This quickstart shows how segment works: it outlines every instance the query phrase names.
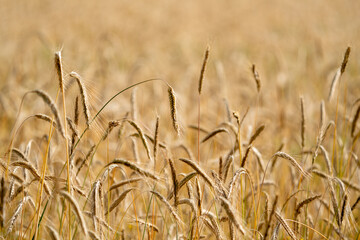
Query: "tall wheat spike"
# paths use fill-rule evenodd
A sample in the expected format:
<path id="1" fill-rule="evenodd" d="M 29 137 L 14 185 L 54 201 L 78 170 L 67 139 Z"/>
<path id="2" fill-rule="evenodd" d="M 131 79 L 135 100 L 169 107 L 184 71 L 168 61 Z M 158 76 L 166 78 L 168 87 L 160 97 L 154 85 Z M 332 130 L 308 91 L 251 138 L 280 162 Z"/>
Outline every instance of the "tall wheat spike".
<path id="1" fill-rule="evenodd" d="M 72 77 L 75 79 L 78 85 L 80 92 L 81 99 L 83 107 L 83 111 L 87 126 L 89 127 L 90 125 L 90 115 L 89 104 L 88 100 L 87 91 L 85 86 L 79 74 L 75 72 L 71 72 L 70 75 Z"/>
<path id="2" fill-rule="evenodd" d="M 210 49 L 209 45 L 206 49 L 203 62 L 202 67 L 200 73 L 198 88 L 198 91 L 199 95 L 200 95 L 202 91 L 202 87 L 204 78 L 205 71 L 209 56 Z"/>

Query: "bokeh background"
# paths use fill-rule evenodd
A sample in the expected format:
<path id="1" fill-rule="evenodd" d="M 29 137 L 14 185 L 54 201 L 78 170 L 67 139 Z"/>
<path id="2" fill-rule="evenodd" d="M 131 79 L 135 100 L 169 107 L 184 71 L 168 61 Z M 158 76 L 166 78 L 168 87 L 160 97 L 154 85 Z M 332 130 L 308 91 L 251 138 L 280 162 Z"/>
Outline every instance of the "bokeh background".
<path id="1" fill-rule="evenodd" d="M 341 62 L 343 53 L 348 45 L 353 48 L 347 80 L 349 91 L 355 91 L 359 77 L 359 53 L 360 21 L 358 15 L 360 5 L 358 1 L 323 0 L 315 1 L 271 1 L 261 0 L 251 1 L 237 0 L 215 1 L 211 0 L 203 1 L 65 1 L 1 1 L 0 11 L 0 75 L 1 117 L 14 118 L 23 93 L 29 90 L 40 88 L 55 92 L 57 87 L 53 62 L 53 52 L 62 49 L 65 70 L 69 72 L 75 70 L 82 76 L 93 91 L 93 95 L 101 104 L 118 90 L 134 82 L 156 77 L 163 78 L 173 86 L 183 102 L 192 102 L 196 96 L 196 88 L 204 50 L 208 44 L 211 48 L 210 59 L 203 92 L 210 99 L 227 98 L 231 108 L 240 110 L 254 101 L 253 93 L 256 89 L 250 71 L 251 65 L 255 63 L 261 77 L 263 95 L 279 95 L 275 88 L 280 85 L 287 90 L 284 97 L 291 106 L 291 101 L 297 101 L 299 95 L 305 95 L 309 102 L 318 101 L 327 96 L 332 75 Z M 140 107 L 147 108 L 148 101 L 143 101 L 142 96 L 146 97 L 147 92 L 141 92 L 139 101 Z M 0 127 L 2 142 L 6 140 L 7 126 Z M 184 103 L 181 110 L 187 112 L 194 106 Z M 210 109 L 215 107 L 210 103 L 205 103 Z"/>

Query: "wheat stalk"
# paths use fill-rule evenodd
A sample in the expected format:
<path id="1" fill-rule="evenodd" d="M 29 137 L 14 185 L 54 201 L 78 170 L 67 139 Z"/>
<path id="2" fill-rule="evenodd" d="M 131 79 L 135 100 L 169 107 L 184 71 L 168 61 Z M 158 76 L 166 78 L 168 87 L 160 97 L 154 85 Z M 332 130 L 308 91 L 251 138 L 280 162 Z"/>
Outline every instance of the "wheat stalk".
<path id="1" fill-rule="evenodd" d="M 196 215 L 197 217 L 201 214 L 202 210 L 202 193 L 199 180 L 198 178 L 195 178 L 196 195 L 197 205 L 197 210 Z"/>
<path id="2" fill-rule="evenodd" d="M 77 217 L 79 221 L 84 234 L 85 234 L 86 237 L 87 233 L 87 228 L 81 211 L 79 206 L 77 202 L 69 193 L 64 191 L 59 191 L 60 195 L 66 199 L 73 207 L 75 211 Z"/>
<path id="3" fill-rule="evenodd" d="M 56 124 L 58 127 L 61 134 L 65 139 L 66 137 L 65 132 L 62 124 L 60 120 L 60 116 L 57 108 L 54 102 L 47 93 L 41 90 L 34 90 L 30 92 L 37 94 L 35 95 L 37 95 L 48 105 L 52 112 L 54 116 Z"/>
<path id="4" fill-rule="evenodd" d="M 77 137 L 79 136 L 79 132 L 77 130 L 76 126 L 72 120 L 68 117 L 66 117 L 66 119 L 71 131 L 72 131 L 73 135 Z"/>
<path id="5" fill-rule="evenodd" d="M 4 178 L 3 175 L 1 179 L 0 192 L 0 228 L 2 228 L 4 227 L 5 215 L 5 210 L 4 212 L 5 206 L 5 196 L 7 191 L 7 187 L 6 187 Z"/>
<path id="6" fill-rule="evenodd" d="M 192 172 L 183 177 L 183 179 L 179 182 L 176 184 L 178 185 L 177 190 L 178 191 L 189 181 L 195 176 L 197 175 L 197 172 Z M 167 198 L 168 201 L 171 200 L 171 199 L 174 195 L 174 190 L 172 190 L 169 194 Z"/>
<path id="7" fill-rule="evenodd" d="M 296 220 L 298 215 L 299 215 L 302 208 L 306 205 L 307 205 L 313 201 L 321 197 L 321 195 L 317 195 L 309 197 L 297 204 L 295 210 L 295 214 L 294 219 Z M 297 224 L 295 228 L 296 230 L 297 228 Z"/>
<path id="8" fill-rule="evenodd" d="M 191 161 L 192 160 L 194 161 L 195 158 L 192 152 L 188 147 L 183 144 L 181 144 L 177 147 L 183 148 L 181 149 L 185 149 L 184 150 L 187 154 Z"/>
<path id="9" fill-rule="evenodd" d="M 204 77 L 206 67 L 209 56 L 210 47 L 208 46 L 206 49 L 204 56 L 202 67 L 200 73 L 198 88 L 198 92 L 200 96 L 201 94 L 202 88 Z"/>
<path id="10" fill-rule="evenodd" d="M 261 125 L 257 128 L 255 132 L 251 137 L 249 141 L 248 145 L 251 145 L 262 132 L 264 130 L 265 126 L 263 123 L 262 125 Z"/>
<path id="11" fill-rule="evenodd" d="M 218 225 L 213 223 L 211 220 L 203 216 L 200 216 L 200 217 L 205 224 L 211 231 L 215 236 L 217 240 L 220 240 L 224 238 L 221 235 L 220 229 Z M 215 222 L 216 224 L 216 221 Z"/>
<path id="12" fill-rule="evenodd" d="M 145 228 L 150 228 L 157 232 L 159 232 L 159 230 L 157 226 L 151 223 L 143 221 L 144 220 L 137 219 L 133 221 L 142 225 L 145 225 Z"/>
<path id="13" fill-rule="evenodd" d="M 320 144 L 320 148 L 324 156 L 325 162 L 329 173 L 332 177 L 333 173 L 332 166 L 329 158 L 328 153 L 325 148 L 321 145 Z"/>
<path id="14" fill-rule="evenodd" d="M 127 117 L 128 119 L 129 112 L 127 112 L 124 117 L 121 121 L 118 132 L 118 136 L 119 140 L 121 138 L 124 131 L 125 124 Z"/>
<path id="15" fill-rule="evenodd" d="M 199 165 L 193 161 L 192 161 L 188 159 L 183 158 L 179 158 L 179 160 L 187 164 L 193 168 L 208 184 L 212 187 L 214 187 L 214 184 L 211 179 Z"/>
<path id="16" fill-rule="evenodd" d="M 235 213 L 235 211 L 231 205 L 231 204 L 228 200 L 221 196 L 219 198 L 221 202 L 222 207 L 224 208 L 230 220 L 241 233 L 246 236 L 247 234 L 246 235 L 247 230 L 246 229 L 237 217 L 239 215 Z"/>
<path id="17" fill-rule="evenodd" d="M 30 162 L 26 156 L 18 149 L 16 148 L 12 148 L 11 150 L 12 154 L 16 155 L 17 156 L 21 159 L 25 161 L 26 162 Z"/>
<path id="18" fill-rule="evenodd" d="M 176 210 L 178 203 L 178 194 L 179 188 L 178 181 L 176 175 L 176 170 L 174 164 L 174 163 L 170 157 L 169 159 L 168 159 L 171 172 L 171 176 L 173 185 L 174 199 L 174 206 Z"/>
<path id="19" fill-rule="evenodd" d="M 338 204 L 335 193 L 335 188 L 334 190 L 333 184 L 331 178 L 327 178 L 328 184 L 329 184 L 330 192 L 331 201 L 332 203 L 335 216 L 337 223 L 340 228 L 341 225 L 340 218 L 340 214 Z"/>
<path id="20" fill-rule="evenodd" d="M 262 155 L 258 149 L 253 146 L 251 148 L 252 151 L 255 155 L 259 166 L 262 173 L 263 172 L 264 174 L 265 170 L 265 166 L 264 168 L 263 162 Z"/>
<path id="21" fill-rule="evenodd" d="M 344 72 L 347 65 L 347 64 L 351 49 L 349 46 L 346 50 L 341 66 L 337 69 L 336 73 L 332 81 L 328 98 L 329 102 L 331 100 L 333 93 L 335 90 L 335 88 L 341 77 L 341 76 Z"/>
<path id="22" fill-rule="evenodd" d="M 105 215 L 109 214 L 109 213 L 117 207 L 125 198 L 128 193 L 134 189 L 136 188 L 130 188 L 126 190 L 122 193 L 120 195 L 117 199 L 113 202 L 108 210 L 109 211 L 106 211 Z"/>
<path id="23" fill-rule="evenodd" d="M 140 181 L 141 180 L 143 180 L 143 178 L 135 178 L 131 179 L 125 180 L 113 185 L 109 188 L 109 191 L 111 191 L 116 189 L 127 184 L 128 184 Z"/>
<path id="24" fill-rule="evenodd" d="M 180 218 L 176 212 L 176 211 L 165 198 L 161 194 L 156 191 L 149 191 L 153 194 L 160 200 L 161 200 L 169 210 L 172 215 L 177 222 L 178 223 L 182 223 L 181 219 Z"/>
<path id="25" fill-rule="evenodd" d="M 147 155 L 150 160 L 151 161 L 152 161 L 152 157 L 150 153 L 150 149 L 149 149 L 147 141 L 143 132 L 139 126 L 133 121 L 131 120 L 127 120 L 130 125 L 137 131 L 143 144 L 146 151 Z"/>
<path id="26" fill-rule="evenodd" d="M 173 88 L 169 86 L 168 91 L 169 99 L 171 114 L 172 121 L 173 127 L 177 134 L 178 136 L 180 133 L 180 129 L 179 124 L 177 118 L 176 98 L 175 95 Z"/>
<path id="27" fill-rule="evenodd" d="M 211 170 L 211 173 L 213 178 L 215 182 L 215 190 L 216 194 L 223 195 L 221 196 L 227 197 L 228 193 L 227 189 L 226 189 L 221 180 L 215 171 Z"/>
<path id="28" fill-rule="evenodd" d="M 351 211 L 353 211 L 356 207 L 357 205 L 360 201 L 360 195 L 355 202 L 351 207 Z"/>
<path id="29" fill-rule="evenodd" d="M 229 104 L 226 98 L 223 99 L 223 100 L 225 107 L 226 110 L 227 122 L 229 122 L 230 124 L 231 120 L 231 113 L 230 109 Z"/>
<path id="30" fill-rule="evenodd" d="M 223 171 L 224 175 L 223 173 L 224 176 L 222 178 L 225 183 L 228 173 L 228 172 L 230 168 L 231 164 L 234 160 L 234 156 L 233 155 L 229 155 L 226 159 L 226 160 L 224 164 Z"/>
<path id="31" fill-rule="evenodd" d="M 277 240 L 278 238 L 278 234 L 280 227 L 280 223 L 277 223 L 273 231 L 273 233 L 271 239 L 272 240 Z"/>
<path id="32" fill-rule="evenodd" d="M 279 213 L 275 212 L 275 216 L 279 222 L 283 227 L 287 233 L 291 238 L 291 239 L 296 240 L 297 240 L 297 239 L 294 232 L 293 231 L 290 227 L 286 222 L 284 219 Z"/>
<path id="33" fill-rule="evenodd" d="M 5 234 L 10 234 L 8 233 L 12 232 L 16 219 L 18 218 L 22 210 L 22 209 L 26 203 L 30 198 L 31 197 L 27 196 L 23 198 L 19 203 L 17 207 L 14 212 L 14 213 L 10 219 L 9 228 L 8 226 L 7 233 Z"/>
<path id="34" fill-rule="evenodd" d="M 345 52 L 343 60 L 341 66 L 341 74 L 343 74 L 347 65 L 351 49 L 350 47 L 347 47 L 346 52 Z"/>
<path id="35" fill-rule="evenodd" d="M 254 63 L 252 66 L 253 79 L 254 78 L 256 85 L 258 94 L 260 92 L 261 88 L 261 83 L 259 75 L 256 69 L 256 67 Z"/>
<path id="36" fill-rule="evenodd" d="M 305 120 L 304 105 L 304 101 L 303 97 L 300 97 L 301 113 L 301 146 L 303 150 L 305 146 Z"/>
<path id="37" fill-rule="evenodd" d="M 159 121 L 160 117 L 158 115 L 157 117 L 155 127 L 154 137 L 154 141 L 153 154 L 154 159 L 155 163 L 154 161 L 154 166 L 156 166 L 156 161 L 158 146 L 159 142 L 158 144 L 159 127 Z"/>
<path id="38" fill-rule="evenodd" d="M 91 210 L 92 216 L 98 217 L 99 215 L 98 213 L 100 212 L 99 208 L 101 208 L 100 189 L 101 191 L 101 182 L 102 181 L 98 180 L 94 182 L 91 193 L 92 197 L 92 205 Z"/>
<path id="39" fill-rule="evenodd" d="M 90 124 L 90 113 L 88 99 L 86 88 L 82 81 L 82 80 L 79 74 L 75 72 L 71 72 L 70 75 L 72 77 L 75 79 L 79 88 L 80 92 L 81 99 L 83 107 L 83 111 L 86 122 L 86 124 L 89 128 Z"/>
<path id="40" fill-rule="evenodd" d="M 213 228 L 214 232 L 215 235 L 217 239 L 224 239 L 224 234 L 221 229 L 216 219 L 218 218 L 215 215 L 209 211 L 203 211 L 202 214 L 202 216 L 204 216 L 209 219 Z"/>
<path id="41" fill-rule="evenodd" d="M 252 145 L 249 145 L 247 148 L 243 157 L 242 160 L 240 167 L 242 168 L 244 167 L 249 154 L 252 149 Z"/>
<path id="42" fill-rule="evenodd" d="M 53 121 L 52 118 L 51 118 L 48 116 L 44 114 L 38 113 L 40 114 L 31 115 L 34 117 L 38 119 L 43 120 L 53 125 L 54 128 L 56 128 L 57 124 L 56 126 L 56 122 Z"/>
<path id="43" fill-rule="evenodd" d="M 360 105 L 359 105 L 353 118 L 351 128 L 351 136 L 354 137 L 354 133 L 356 128 L 356 126 L 360 113 Z"/>
<path id="44" fill-rule="evenodd" d="M 134 158 L 135 162 L 139 164 L 140 161 L 138 152 L 137 148 L 137 144 L 135 139 L 133 138 L 131 138 L 131 145 Z"/>
<path id="45" fill-rule="evenodd" d="M 64 84 L 62 75 L 63 75 L 62 63 L 61 56 L 61 51 L 57 51 L 59 52 L 55 52 L 55 59 L 54 57 L 55 68 L 57 72 L 57 74 L 59 77 L 59 87 L 61 92 L 63 92 L 64 88 Z"/>
<path id="46" fill-rule="evenodd" d="M 268 233 L 270 229 L 272 218 L 275 212 L 276 207 L 278 200 L 278 195 L 276 195 L 274 200 L 270 214 L 268 219 L 265 218 L 266 225 L 265 230 L 265 231 L 263 239 L 266 240 Z"/>
<path id="47" fill-rule="evenodd" d="M 131 95 L 130 101 L 131 103 L 131 117 L 133 121 L 136 121 L 137 119 L 136 102 L 136 97 L 137 89 L 136 87 L 132 90 Z"/>
<path id="48" fill-rule="evenodd" d="M 151 178 L 155 180 L 161 180 L 157 176 L 151 173 L 150 172 L 139 167 L 135 164 L 123 159 L 116 158 L 111 162 L 105 165 L 104 168 L 105 168 L 113 164 L 118 164 L 126 166 L 138 173 L 147 177 Z"/>
<path id="49" fill-rule="evenodd" d="M 100 239 L 96 234 L 96 233 L 90 230 L 88 232 L 89 237 L 93 240 L 100 240 Z"/>
<path id="50" fill-rule="evenodd" d="M 96 145 L 92 145 L 92 146 L 89 150 L 85 157 L 81 163 L 77 171 L 76 176 L 77 176 L 82 168 L 85 164 L 88 159 L 89 159 L 92 154 L 93 156 L 93 154 L 96 149 Z"/>
<path id="51" fill-rule="evenodd" d="M 243 174 L 247 174 L 247 170 L 243 168 L 241 168 L 237 170 L 234 174 L 229 184 L 229 188 L 228 186 L 229 192 L 227 198 L 227 199 L 231 199 L 231 198 L 233 191 L 235 185 L 238 178 Z"/>
<path id="52" fill-rule="evenodd" d="M 288 154 L 284 152 L 278 152 L 274 154 L 273 157 L 279 157 L 287 160 L 290 161 L 290 162 L 298 171 L 302 173 L 304 177 L 309 177 L 309 174 L 303 170 L 303 168 L 299 165 L 295 159 Z"/>
<path id="53" fill-rule="evenodd" d="M 79 98 L 77 95 L 75 99 L 74 114 L 74 121 L 75 125 L 78 125 L 79 123 L 79 102 L 78 104 L 79 100 Z"/>
<path id="54" fill-rule="evenodd" d="M 186 204 L 190 206 L 193 212 L 196 212 L 196 207 L 193 199 L 184 198 L 186 199 L 181 199 L 178 201 L 178 205 Z"/>
<path id="55" fill-rule="evenodd" d="M 223 132 L 228 133 L 230 132 L 227 129 L 223 128 L 218 128 L 211 132 L 201 140 L 201 143 L 204 143 L 205 142 L 216 135 Z"/>
<path id="56" fill-rule="evenodd" d="M 58 233 L 54 228 L 49 225 L 46 225 L 47 230 L 48 228 L 49 234 L 52 240 L 60 240 L 60 237 Z"/>
<path id="57" fill-rule="evenodd" d="M 346 193 L 343 200 L 343 201 L 340 217 L 340 225 L 341 223 L 342 224 L 344 218 L 346 205 L 348 200 L 348 196 Z M 339 227 L 340 229 L 341 225 Z"/>

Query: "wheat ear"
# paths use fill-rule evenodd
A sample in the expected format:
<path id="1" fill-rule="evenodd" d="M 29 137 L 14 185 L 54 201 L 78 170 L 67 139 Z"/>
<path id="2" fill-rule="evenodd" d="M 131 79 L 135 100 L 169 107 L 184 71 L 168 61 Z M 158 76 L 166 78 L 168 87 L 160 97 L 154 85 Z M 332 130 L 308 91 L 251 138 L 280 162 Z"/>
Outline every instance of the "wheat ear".
<path id="1" fill-rule="evenodd" d="M 313 201 L 321 197 L 321 195 L 314 195 L 316 196 L 312 196 L 308 198 L 307 198 L 299 203 L 300 204 L 297 204 L 295 212 L 296 212 L 296 215 L 300 214 L 301 208 Z"/>
<path id="2" fill-rule="evenodd" d="M 222 206 L 225 210 L 230 220 L 241 233 L 246 236 L 246 229 L 239 220 L 238 221 L 237 215 L 232 207 L 230 202 L 226 199 L 224 197 L 220 196 L 219 199 L 221 200 L 221 204 Z"/>
<path id="3" fill-rule="evenodd" d="M 274 154 L 273 157 L 279 157 L 287 160 L 290 161 L 291 164 L 300 172 L 306 177 L 309 177 L 309 174 L 303 170 L 303 168 L 299 165 L 295 159 L 288 154 L 284 152 L 278 152 Z"/>
<path id="4" fill-rule="evenodd" d="M 328 98 L 329 102 L 331 100 L 333 93 L 335 90 L 335 88 L 340 79 L 341 76 L 344 72 L 346 68 L 350 53 L 351 49 L 349 46 L 346 50 L 341 66 L 341 67 L 338 68 L 332 81 Z"/>
<path id="5" fill-rule="evenodd" d="M 183 179 L 179 182 L 178 183 L 177 191 L 178 191 L 189 181 L 195 176 L 197 175 L 197 172 L 192 172 L 183 177 Z M 171 199 L 174 195 L 174 190 L 172 190 L 169 195 L 168 194 L 167 200 L 171 200 Z"/>
<path id="6" fill-rule="evenodd" d="M 73 207 L 80 223 L 82 229 L 86 237 L 87 233 L 87 228 L 81 211 L 79 206 L 77 202 L 69 193 L 64 191 L 59 191 L 60 195 L 66 199 Z"/>
<path id="7" fill-rule="evenodd" d="M 56 124 L 58 127 L 61 134 L 64 138 L 66 138 L 64 129 L 62 124 L 60 120 L 60 116 L 57 108 L 54 102 L 47 93 L 41 90 L 34 90 L 30 92 L 37 94 L 49 107 L 54 115 L 55 120 Z"/>
<path id="8" fill-rule="evenodd" d="M 143 178 L 135 178 L 131 179 L 125 180 L 111 186 L 109 190 L 110 191 L 114 190 L 118 188 L 127 184 L 128 184 L 140 181 L 141 180 L 143 180 Z"/>
<path id="9" fill-rule="evenodd" d="M 170 159 L 168 159 L 171 172 L 172 179 L 174 192 L 174 206 L 176 210 L 178 203 L 178 182 L 176 174 L 176 171 L 173 160 L 169 158 Z"/>
<path id="10" fill-rule="evenodd" d="M 353 211 L 356 207 L 357 205 L 360 201 L 360 195 L 355 202 L 351 207 L 351 211 Z"/>
<path id="11" fill-rule="evenodd" d="M 204 77 L 205 71 L 209 56 L 210 47 L 208 46 L 206 49 L 203 61 L 202 67 L 200 73 L 198 89 L 199 96 L 201 94 L 202 88 Z"/>
<path id="12" fill-rule="evenodd" d="M 172 121 L 173 127 L 177 134 L 178 136 L 180 133 L 180 129 L 179 124 L 177 118 L 176 98 L 174 91 L 172 87 L 169 87 L 168 90 L 169 99 L 171 114 Z"/>
<path id="13" fill-rule="evenodd" d="M 354 133 L 356 128 L 357 123 L 360 113 L 360 105 L 359 105 L 356 112 L 354 117 L 352 121 L 351 130 L 351 136 L 354 137 Z"/>
<path id="14" fill-rule="evenodd" d="M 283 227 L 287 233 L 291 238 L 291 239 L 296 240 L 297 240 L 296 236 L 292 229 L 290 227 L 286 222 L 284 219 L 279 213 L 275 212 L 275 216 L 280 223 Z"/>
<path id="15" fill-rule="evenodd" d="M 301 112 L 301 146 L 303 150 L 305 146 L 305 120 L 304 105 L 304 101 L 303 97 L 300 98 Z"/>
<path id="16" fill-rule="evenodd" d="M 70 75 L 72 77 L 75 79 L 79 88 L 80 92 L 81 99 L 83 107 L 83 111 L 86 122 L 86 124 L 89 128 L 90 124 L 90 113 L 88 99 L 86 88 L 79 74 L 75 72 L 71 72 Z"/>
<path id="17" fill-rule="evenodd" d="M 86 162 L 94 152 L 96 149 L 96 145 L 92 145 L 92 146 L 89 150 L 87 154 L 81 163 L 77 171 L 76 176 L 77 176 L 82 168 L 85 164 Z"/>
<path id="18" fill-rule="evenodd" d="M 223 132 L 228 133 L 230 132 L 225 128 L 218 128 L 211 132 L 201 140 L 201 143 L 204 143 L 205 142 L 216 135 Z"/>
<path id="19" fill-rule="evenodd" d="M 248 145 L 251 145 L 255 140 L 262 132 L 264 130 L 265 126 L 263 123 L 262 125 L 261 125 L 257 128 L 255 132 L 251 137 L 249 141 Z"/>
<path id="20" fill-rule="evenodd" d="M 22 211 L 22 207 L 23 208 L 25 203 L 29 200 L 29 199 L 31 197 L 27 196 L 23 198 L 18 205 L 14 213 L 10 219 L 10 222 L 7 232 L 8 235 L 11 231 L 12 233 L 13 227 L 14 225 L 16 220 L 19 216 Z"/>
<path id="21" fill-rule="evenodd" d="M 149 191 L 152 193 L 158 198 L 159 198 L 160 201 L 164 203 L 171 213 L 174 218 L 178 223 L 182 223 L 182 222 L 180 218 L 173 207 L 170 204 L 161 194 L 156 191 Z"/>
<path id="22" fill-rule="evenodd" d="M 157 116 L 155 127 L 154 137 L 154 141 L 153 154 L 154 159 L 155 163 L 154 161 L 154 166 L 156 166 L 156 161 L 158 146 L 159 142 L 158 144 L 159 127 L 159 122 L 160 118 L 161 117 Z"/>
<path id="23" fill-rule="evenodd" d="M 206 174 L 204 170 L 196 163 L 195 162 L 188 159 L 180 158 L 179 160 L 187 164 L 193 168 L 199 175 L 203 177 L 206 182 L 212 187 L 214 187 L 214 184 L 210 177 Z"/>
<path id="24" fill-rule="evenodd" d="M 254 78 L 256 85 L 258 94 L 260 92 L 261 88 L 261 84 L 260 77 L 256 69 L 256 67 L 254 63 L 252 66 L 253 79 Z"/>
<path id="25" fill-rule="evenodd" d="M 270 214 L 268 219 L 265 219 L 266 225 L 264 236 L 264 238 L 262 239 L 266 240 L 268 233 L 268 232 L 270 229 L 272 219 L 275 212 L 276 207 L 278 200 L 278 195 L 276 195 L 274 200 Z"/>
<path id="26" fill-rule="evenodd" d="M 150 160 L 151 161 L 152 161 L 152 157 L 150 153 L 150 149 L 149 148 L 148 143 L 143 132 L 139 126 L 133 121 L 131 120 L 127 120 L 132 127 L 137 131 L 143 144 L 146 151 L 147 155 Z"/>
<path id="27" fill-rule="evenodd" d="M 4 227 L 5 215 L 5 210 L 4 212 L 5 206 L 5 197 L 7 190 L 7 186 L 6 188 L 4 177 L 1 178 L 1 183 L 0 188 L 1 186 L 0 193 L 0 227 L 2 228 Z"/>
<path id="28" fill-rule="evenodd" d="M 109 209 L 105 214 L 106 215 L 108 214 L 118 206 L 125 198 L 128 193 L 134 189 L 135 188 L 131 188 L 124 191 L 124 192 L 120 194 L 120 195 L 111 205 Z"/>
<path id="29" fill-rule="evenodd" d="M 136 172 L 137 172 L 147 177 L 151 178 L 155 180 L 161 180 L 157 176 L 151 173 L 150 172 L 139 167 L 137 165 L 126 160 L 116 158 L 111 162 L 110 163 L 105 165 L 104 168 L 105 168 L 112 164 L 120 164 L 128 167 Z"/>
<path id="30" fill-rule="evenodd" d="M 57 231 L 52 227 L 48 225 L 46 225 L 46 227 L 49 232 L 49 234 L 52 240 L 60 240 L 60 237 Z"/>

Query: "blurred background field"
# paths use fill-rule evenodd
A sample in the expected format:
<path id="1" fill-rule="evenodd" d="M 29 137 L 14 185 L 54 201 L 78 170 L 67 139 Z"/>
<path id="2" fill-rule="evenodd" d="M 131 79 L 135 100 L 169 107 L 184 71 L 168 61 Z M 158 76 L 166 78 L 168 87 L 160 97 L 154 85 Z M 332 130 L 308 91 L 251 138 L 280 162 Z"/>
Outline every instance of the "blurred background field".
<path id="1" fill-rule="evenodd" d="M 57 86 L 52 58 L 55 50 L 63 49 L 64 67 L 67 72 L 75 70 L 83 77 L 94 92 L 94 96 L 102 102 L 117 90 L 137 81 L 160 76 L 171 84 L 181 98 L 181 104 L 185 113 L 192 109 L 192 105 L 186 103 L 194 100 L 195 92 L 193 87 L 197 84 L 203 53 L 208 44 L 211 48 L 211 53 L 204 93 L 210 99 L 227 98 L 232 109 L 240 110 L 254 101 L 250 96 L 256 90 L 251 75 L 251 64 L 255 63 L 260 74 L 263 86 L 263 96 L 270 95 L 275 98 L 277 86 L 281 85 L 287 90 L 284 94 L 285 102 L 290 105 L 302 93 L 309 102 L 318 101 L 327 95 L 331 78 L 341 59 L 346 47 L 351 46 L 353 50 L 346 82 L 350 91 L 355 91 L 359 77 L 359 50 L 360 21 L 357 15 L 360 3 L 356 1 L 222 1 L 211 1 L 90 1 L 2 1 L 0 11 L 0 40 L 2 48 L 0 52 L 0 82 L 2 127 L 1 132 L 2 151 L 8 135 L 6 121 L 14 118 L 20 98 L 25 91 L 37 88 L 47 89 L 54 93 Z M 139 103 L 146 105 L 149 101 Z"/>

